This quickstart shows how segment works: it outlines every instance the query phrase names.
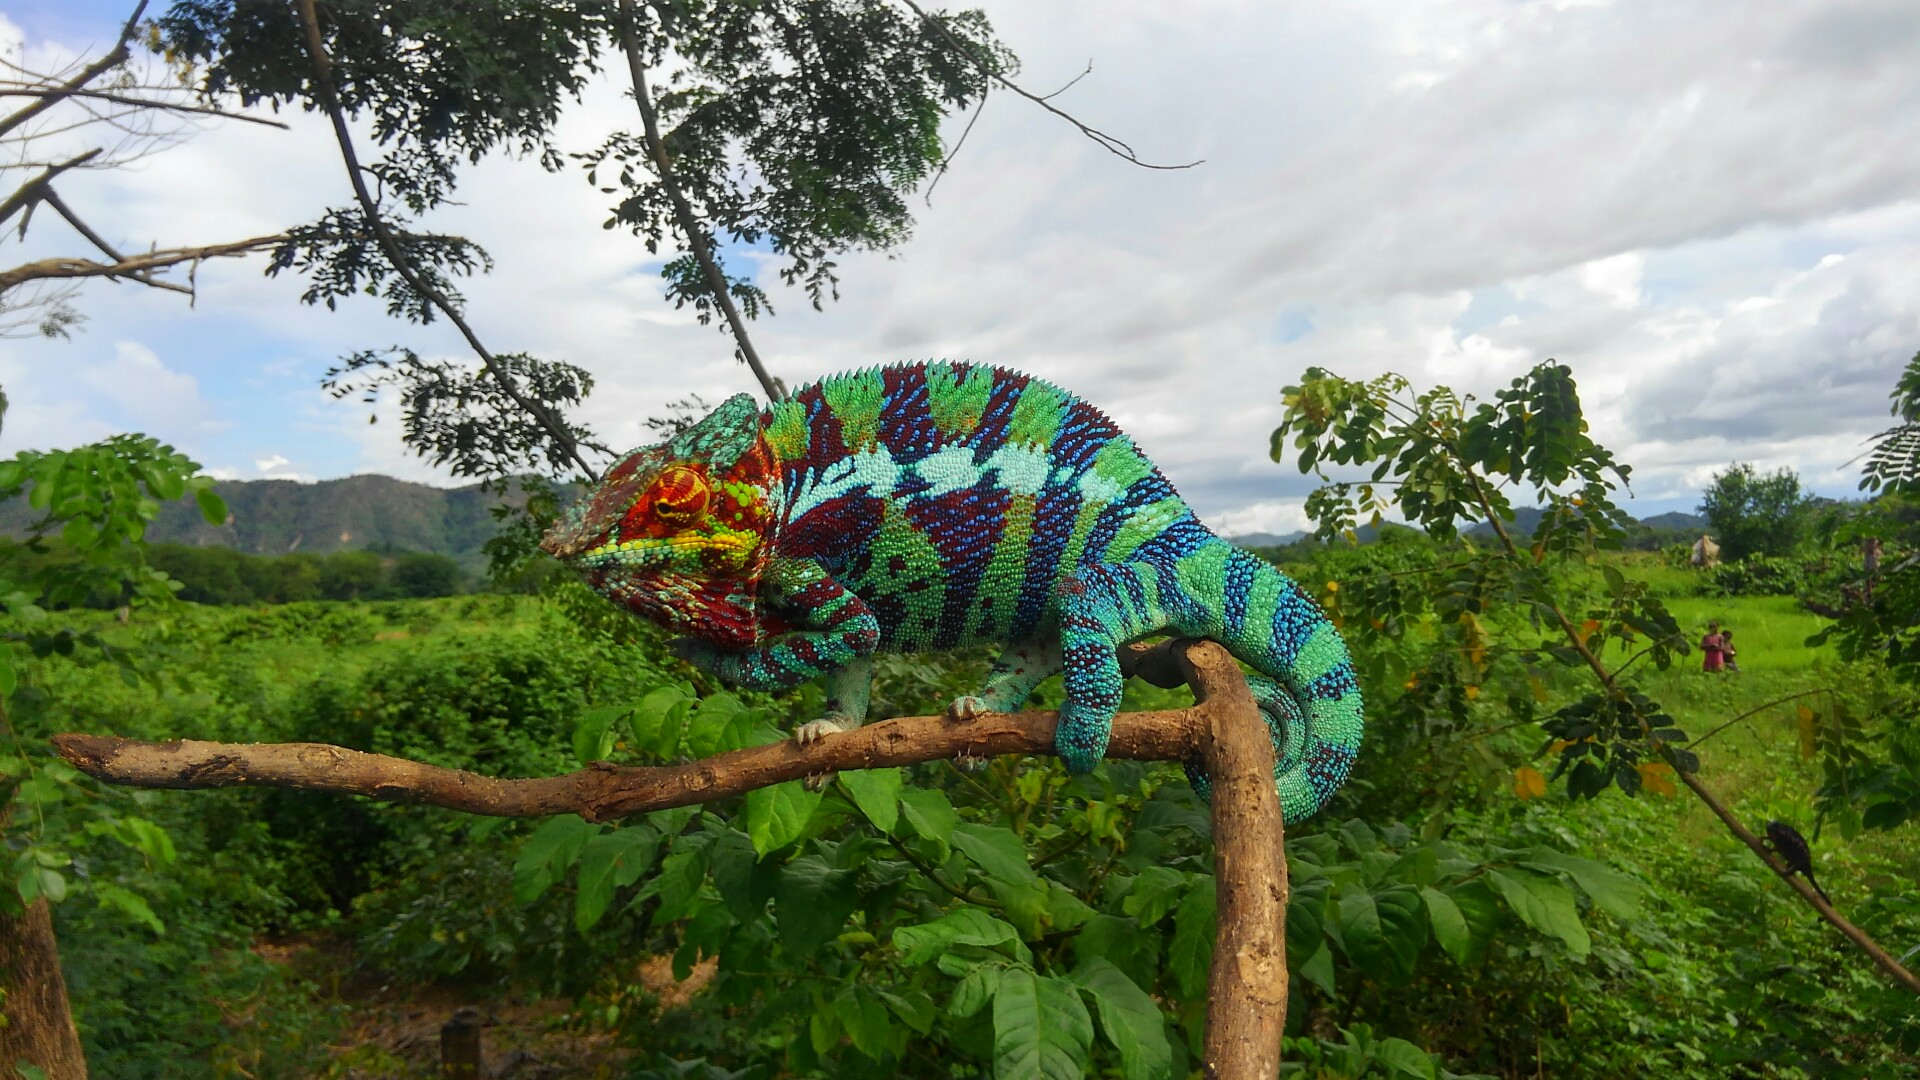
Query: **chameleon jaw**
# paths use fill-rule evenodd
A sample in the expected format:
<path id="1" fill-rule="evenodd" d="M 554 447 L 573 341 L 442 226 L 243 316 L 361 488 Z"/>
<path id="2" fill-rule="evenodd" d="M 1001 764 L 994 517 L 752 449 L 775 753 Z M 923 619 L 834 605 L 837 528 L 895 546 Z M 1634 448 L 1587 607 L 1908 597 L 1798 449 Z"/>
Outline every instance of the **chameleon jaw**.
<path id="1" fill-rule="evenodd" d="M 668 538 L 631 540 L 606 544 L 581 552 L 571 559 L 583 569 L 624 566 L 638 569 L 669 560 L 674 554 L 688 550 L 701 552 L 706 560 L 718 569 L 737 570 L 745 566 L 758 546 L 757 538 L 748 533 L 718 532 L 707 534 L 686 534 Z"/>

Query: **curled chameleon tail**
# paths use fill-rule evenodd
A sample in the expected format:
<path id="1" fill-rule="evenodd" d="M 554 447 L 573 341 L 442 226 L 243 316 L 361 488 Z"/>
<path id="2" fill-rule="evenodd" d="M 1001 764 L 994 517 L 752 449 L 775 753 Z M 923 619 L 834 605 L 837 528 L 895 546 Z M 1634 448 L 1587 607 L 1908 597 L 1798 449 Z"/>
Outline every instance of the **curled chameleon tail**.
<path id="1" fill-rule="evenodd" d="M 1224 584 L 1224 601 L 1198 632 L 1222 642 L 1237 657 L 1256 670 L 1247 680 L 1272 736 L 1276 754 L 1275 777 L 1285 820 L 1297 822 L 1318 812 L 1344 782 L 1357 755 L 1363 729 L 1361 697 L 1350 655 L 1337 631 L 1318 606 L 1292 579 L 1253 555 L 1218 540 L 1219 548 L 1209 553 Z M 1211 787 L 1197 763 L 1189 763 L 1186 770 L 1198 793 L 1207 798 Z"/>

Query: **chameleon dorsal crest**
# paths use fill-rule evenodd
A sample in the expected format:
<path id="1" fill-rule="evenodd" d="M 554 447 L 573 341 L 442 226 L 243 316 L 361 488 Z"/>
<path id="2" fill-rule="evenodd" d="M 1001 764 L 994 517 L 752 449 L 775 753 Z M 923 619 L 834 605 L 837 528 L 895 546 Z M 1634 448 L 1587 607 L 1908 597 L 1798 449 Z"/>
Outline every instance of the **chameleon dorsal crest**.
<path id="1" fill-rule="evenodd" d="M 706 461 L 717 475 L 727 473 L 751 449 L 760 435 L 759 406 L 751 395 L 738 394 L 728 399 L 691 427 L 673 436 L 665 446 L 670 458 Z"/>

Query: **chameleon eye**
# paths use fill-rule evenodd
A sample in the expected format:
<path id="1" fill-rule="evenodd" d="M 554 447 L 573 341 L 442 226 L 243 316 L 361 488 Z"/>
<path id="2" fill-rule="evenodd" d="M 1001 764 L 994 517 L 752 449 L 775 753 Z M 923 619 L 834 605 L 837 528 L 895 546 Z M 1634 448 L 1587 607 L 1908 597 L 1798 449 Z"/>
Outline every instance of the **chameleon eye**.
<path id="1" fill-rule="evenodd" d="M 649 487 L 655 517 L 667 525 L 679 527 L 692 524 L 706 511 L 710 497 L 710 487 L 703 476 L 691 469 L 675 466 L 664 470 Z"/>

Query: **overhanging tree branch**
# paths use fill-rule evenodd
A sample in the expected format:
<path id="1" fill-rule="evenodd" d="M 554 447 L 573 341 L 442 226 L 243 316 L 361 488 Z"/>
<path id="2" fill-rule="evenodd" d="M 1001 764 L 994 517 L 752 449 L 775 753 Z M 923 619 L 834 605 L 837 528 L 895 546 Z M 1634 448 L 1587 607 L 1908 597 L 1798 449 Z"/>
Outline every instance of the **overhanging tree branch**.
<path id="1" fill-rule="evenodd" d="M 634 98 L 640 112 L 647 149 L 655 170 L 673 208 L 676 221 L 734 337 L 742 357 L 772 402 L 786 397 L 777 381 L 770 375 L 750 339 L 745 323 L 729 292 L 728 283 L 713 256 L 711 239 L 694 213 L 676 177 L 659 128 L 657 113 L 646 85 L 645 62 L 639 51 L 636 14 L 632 0 L 620 0 L 620 43 L 627 62 Z"/>
<path id="2" fill-rule="evenodd" d="M 56 735 L 52 743 L 68 761 L 101 781 L 139 787 L 181 789 L 263 786 L 314 790 L 441 806 L 478 814 L 521 817 L 571 812 L 598 822 L 653 810 L 703 803 L 818 774 L 972 756 L 1052 753 L 1056 712 L 986 714 L 963 724 L 939 715 L 886 720 L 800 746 L 792 741 L 738 750 L 682 765 L 646 769 L 602 764 L 560 777 L 501 779 L 322 744 L 229 744 L 181 740 L 159 743 L 77 734 Z M 1278 1072 L 1288 984 L 1284 929 L 1288 893 L 1282 817 L 1273 778 L 1275 759 L 1268 731 L 1235 660 L 1217 643 L 1179 640 L 1124 651 L 1123 667 L 1157 685 L 1191 684 L 1197 703 L 1190 709 L 1122 714 L 1115 719 L 1106 757 L 1136 760 L 1203 760 L 1211 783 L 1219 918 L 1210 976 L 1205 1062 L 1207 1075 L 1222 1080 L 1268 1080 Z"/>
<path id="3" fill-rule="evenodd" d="M 1082 121 L 1071 114 L 1051 104 L 1050 99 L 1080 80 L 1086 71 L 1053 94 L 1041 95 L 1030 92 L 1002 74 L 997 67 L 983 60 L 946 27 L 939 18 L 928 13 L 914 0 L 899 0 L 956 51 L 991 79 L 1009 90 L 1070 123 L 1085 136 L 1116 156 L 1140 167 L 1157 170 L 1185 170 L 1203 163 L 1204 159 L 1176 164 L 1162 164 L 1142 160 L 1128 143 Z"/>
<path id="4" fill-rule="evenodd" d="M 106 72 L 126 62 L 130 55 L 129 45 L 136 31 L 139 20 L 147 5 L 147 0 L 140 0 L 133 13 L 124 24 L 113 48 L 85 67 L 64 83 L 48 89 L 47 93 L 38 100 L 16 112 L 0 119 L 0 137 L 5 135 L 69 97 Z"/>
<path id="5" fill-rule="evenodd" d="M 459 331 L 491 375 L 514 402 L 531 415 L 590 481 L 598 481 L 598 473 L 581 454 L 578 440 L 549 405 L 526 396 L 515 383 L 510 372 L 483 343 L 452 301 L 418 272 L 387 225 L 369 191 L 332 78 L 331 67 L 313 0 L 294 0 L 304 30 L 314 74 L 314 93 L 329 116 L 354 195 L 391 266 L 411 288 L 438 309 Z"/>
<path id="6" fill-rule="evenodd" d="M 68 279 L 98 277 L 131 279 L 152 287 L 191 294 L 192 287 L 148 277 L 152 271 L 183 263 L 213 258 L 240 255 L 277 246 L 288 240 L 283 233 L 220 244 L 157 250 L 108 263 L 76 258 L 53 258 L 31 262 L 0 272 L 0 293 L 31 280 Z"/>

